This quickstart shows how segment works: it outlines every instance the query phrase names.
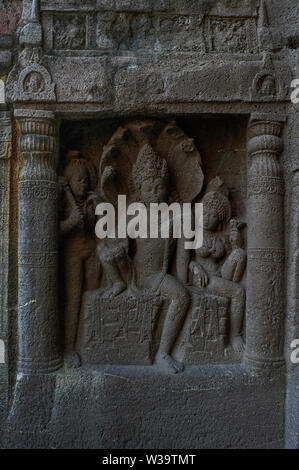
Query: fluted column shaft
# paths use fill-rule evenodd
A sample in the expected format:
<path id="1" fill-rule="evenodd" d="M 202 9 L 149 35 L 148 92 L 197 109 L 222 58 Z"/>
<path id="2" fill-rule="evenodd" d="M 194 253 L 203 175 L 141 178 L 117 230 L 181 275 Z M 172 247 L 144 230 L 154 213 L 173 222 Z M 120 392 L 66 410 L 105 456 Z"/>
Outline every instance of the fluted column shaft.
<path id="1" fill-rule="evenodd" d="M 246 344 L 245 361 L 257 367 L 278 367 L 283 365 L 284 325 L 284 212 L 283 208 L 284 194 L 283 178 L 279 161 L 279 156 L 283 149 L 282 132 L 282 122 L 260 119 L 252 119 L 249 125 L 248 134 L 248 211 L 247 215 L 248 223 L 248 263 L 246 321 Z"/>
<path id="2" fill-rule="evenodd" d="M 58 187 L 56 171 L 56 156 L 57 132 L 54 114 L 48 111 L 19 110 L 14 113 L 18 120 L 21 132 L 19 148 L 23 158 L 23 165 L 19 185 L 19 242 L 18 265 L 19 300 L 18 313 L 18 372 L 31 373 L 50 372 L 60 367 L 62 362 L 58 337 L 59 328 L 58 315 L 57 281 L 58 241 L 58 219 L 57 215 L 58 203 Z"/>

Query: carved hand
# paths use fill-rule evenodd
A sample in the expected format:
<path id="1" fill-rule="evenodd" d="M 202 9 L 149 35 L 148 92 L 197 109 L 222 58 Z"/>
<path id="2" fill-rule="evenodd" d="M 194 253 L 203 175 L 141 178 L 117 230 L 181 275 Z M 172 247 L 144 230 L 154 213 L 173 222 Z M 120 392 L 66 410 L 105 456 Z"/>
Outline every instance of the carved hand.
<path id="1" fill-rule="evenodd" d="M 245 224 L 234 219 L 231 219 L 230 224 L 230 232 L 229 236 L 230 242 L 233 248 L 242 248 L 243 246 L 243 238 L 241 233 L 241 229 L 245 226 Z"/>
<path id="2" fill-rule="evenodd" d="M 88 195 L 87 203 L 91 205 L 95 208 L 101 201 L 100 197 L 94 192 L 89 192 Z"/>
<path id="3" fill-rule="evenodd" d="M 199 286 L 205 288 L 209 283 L 209 279 L 208 275 L 204 269 L 201 265 L 193 261 L 189 264 L 189 269 L 197 279 Z"/>
<path id="4" fill-rule="evenodd" d="M 82 209 L 78 207 L 74 207 L 68 219 L 68 221 L 72 229 L 73 228 L 78 227 L 83 228 L 84 226 L 84 215 Z"/>
<path id="5" fill-rule="evenodd" d="M 224 245 L 220 240 L 216 239 L 213 240 L 213 245 L 211 251 L 211 255 L 214 259 L 218 259 L 223 257 L 225 253 L 225 249 Z"/>

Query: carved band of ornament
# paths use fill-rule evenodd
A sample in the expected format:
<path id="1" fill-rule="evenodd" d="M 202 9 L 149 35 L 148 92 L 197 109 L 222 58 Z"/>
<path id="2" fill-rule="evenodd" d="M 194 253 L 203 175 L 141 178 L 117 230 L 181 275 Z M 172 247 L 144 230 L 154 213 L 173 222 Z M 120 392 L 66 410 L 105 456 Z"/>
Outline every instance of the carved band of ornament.
<path id="1" fill-rule="evenodd" d="M 283 142 L 281 138 L 276 136 L 270 135 L 261 135 L 252 138 L 248 141 L 247 148 L 248 154 L 251 155 L 257 152 L 261 152 L 266 151 L 268 152 L 281 153 L 283 149 Z"/>
<path id="2" fill-rule="evenodd" d="M 42 200 L 47 199 L 58 200 L 58 187 L 57 182 L 45 181 L 20 181 L 20 199 L 33 199 Z"/>
<path id="3" fill-rule="evenodd" d="M 260 248 L 258 249 L 249 249 L 248 252 L 248 260 L 264 261 L 274 263 L 284 263 L 285 255 L 285 250 L 283 249 L 269 248 Z"/>
<path id="4" fill-rule="evenodd" d="M 2 126 L 0 121 L 0 143 L 5 142 L 8 140 L 11 140 L 11 126 L 9 125 Z"/>
<path id="5" fill-rule="evenodd" d="M 249 163 L 248 172 L 249 177 L 266 177 L 264 178 L 274 177 L 279 178 L 281 174 L 281 168 L 279 163 L 274 157 L 273 159 L 273 154 L 269 156 L 269 153 L 263 152 L 263 154 L 255 154 Z"/>
<path id="6" fill-rule="evenodd" d="M 23 370 L 25 372 L 30 372 L 34 371 L 39 372 L 49 372 L 54 371 L 61 367 L 62 361 L 61 355 L 58 354 L 53 357 L 43 360 L 32 358 L 24 357 L 20 357 L 18 361 L 18 366 L 19 370 Z"/>
<path id="7" fill-rule="evenodd" d="M 282 132 L 282 123 L 280 122 L 268 121 L 254 121 L 250 123 L 248 130 L 248 140 L 249 140 L 255 137 L 268 135 L 266 136 L 273 136 L 280 137 Z"/>
<path id="8" fill-rule="evenodd" d="M 3 159 L 3 160 L 8 159 L 10 158 L 11 154 L 11 148 L 12 144 L 11 139 L 11 133 L 8 137 L 7 135 L 7 140 L 0 140 L 0 160 Z"/>
<path id="9" fill-rule="evenodd" d="M 54 137 L 42 135 L 32 135 L 26 134 L 28 135 L 23 135 L 20 139 L 19 143 L 20 151 L 23 152 L 55 152 L 56 148 L 56 140 Z"/>
<path id="10" fill-rule="evenodd" d="M 19 254 L 18 265 L 21 266 L 47 267 L 51 266 L 55 267 L 57 263 L 58 253 L 59 252 L 51 252 L 49 253 L 21 253 Z"/>
<path id="11" fill-rule="evenodd" d="M 266 369 L 270 368 L 272 369 L 276 368 L 280 368 L 284 366 L 285 362 L 281 353 L 280 357 L 275 357 L 269 356 L 269 352 L 268 351 L 268 356 L 267 358 L 267 353 L 261 352 L 261 356 L 256 356 L 256 354 L 246 354 L 246 361 L 255 365 L 262 369 L 264 368 Z M 276 353 L 280 353 L 279 349 Z"/>
<path id="12" fill-rule="evenodd" d="M 22 135 L 31 134 L 35 134 L 49 136 L 56 136 L 57 132 L 57 129 L 55 121 L 43 120 L 36 118 L 34 119 L 23 119 L 19 120 L 20 127 Z"/>
<path id="13" fill-rule="evenodd" d="M 284 195 L 284 186 L 283 181 L 280 177 L 262 176 L 260 177 L 250 177 L 248 180 L 248 186 L 247 195 L 248 197 L 258 195 L 271 195 L 273 194 Z"/>
<path id="14" fill-rule="evenodd" d="M 0 112 L 0 130 L 3 129 L 7 128 L 10 129 L 11 127 L 11 121 L 10 114 L 8 115 L 7 116 L 5 112 L 4 115 Z"/>

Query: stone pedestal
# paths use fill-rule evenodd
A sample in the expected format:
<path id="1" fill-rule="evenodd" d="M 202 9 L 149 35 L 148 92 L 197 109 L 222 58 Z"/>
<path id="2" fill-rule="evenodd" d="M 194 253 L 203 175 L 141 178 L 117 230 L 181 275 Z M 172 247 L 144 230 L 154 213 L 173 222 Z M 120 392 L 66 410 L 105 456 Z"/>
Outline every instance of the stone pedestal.
<path id="1" fill-rule="evenodd" d="M 156 367 L 126 366 L 87 367 L 73 372 L 58 372 L 56 378 L 56 392 L 51 420 L 43 433 L 48 436 L 48 447 L 53 448 L 116 449 L 176 449 L 283 448 L 284 422 L 283 391 L 284 377 L 277 371 L 271 376 L 271 380 L 263 374 L 247 374 L 246 370 L 240 366 L 220 366 L 214 365 L 213 368 L 188 366 L 184 374 L 170 375 L 161 374 Z"/>
<path id="2" fill-rule="evenodd" d="M 228 299 L 207 293 L 202 289 L 191 287 L 190 291 L 192 302 L 186 321 L 185 333 L 182 347 L 184 351 L 182 358 L 183 362 L 187 364 L 201 364 L 220 361 L 223 361 L 225 354 L 225 348 L 228 343 L 228 321 L 229 313 L 228 309 L 229 303 Z"/>
<path id="3" fill-rule="evenodd" d="M 162 300 L 158 297 L 146 294 L 136 297 L 126 293 L 115 298 L 103 298 L 103 289 L 84 293 L 77 343 L 77 349 L 80 354 L 82 361 L 86 363 L 99 364 L 151 365 L 153 361 L 153 336 L 157 321 Z"/>

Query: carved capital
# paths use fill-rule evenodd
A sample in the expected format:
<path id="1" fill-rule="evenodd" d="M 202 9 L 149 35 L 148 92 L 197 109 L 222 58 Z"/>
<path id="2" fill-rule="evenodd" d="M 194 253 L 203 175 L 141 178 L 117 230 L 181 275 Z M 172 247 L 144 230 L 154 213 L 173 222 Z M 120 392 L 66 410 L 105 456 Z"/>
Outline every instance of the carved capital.
<path id="1" fill-rule="evenodd" d="M 6 160 L 10 158 L 11 152 L 11 140 L 12 142 L 11 133 L 11 120 L 10 113 L 6 112 L 0 114 L 0 160 Z"/>
<path id="2" fill-rule="evenodd" d="M 283 150 L 283 141 L 281 137 L 283 127 L 281 122 L 263 119 L 259 120 L 254 119 L 249 123 L 248 134 L 248 139 L 247 150 L 250 158 L 249 165 L 249 173 L 251 176 L 278 177 L 280 176 L 280 171 L 279 156 Z"/>
<path id="3" fill-rule="evenodd" d="M 54 112 L 43 110 L 21 109 L 17 109 L 14 113 L 14 117 L 18 120 L 20 127 L 22 135 L 30 134 L 35 135 L 41 135 L 51 137 L 55 137 L 57 133 L 55 118 Z"/>
<path id="4" fill-rule="evenodd" d="M 22 175 L 22 180 L 56 180 L 55 164 L 56 164 L 55 154 L 56 150 L 56 139 L 57 131 L 55 119 L 55 115 L 51 112 L 47 111 L 31 110 L 16 110 L 15 115 L 19 124 L 21 132 L 21 136 L 19 142 L 19 147 L 24 159 L 24 165 Z"/>

